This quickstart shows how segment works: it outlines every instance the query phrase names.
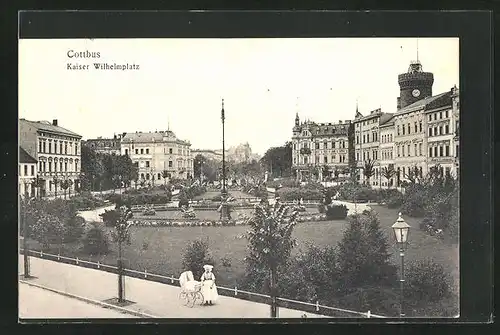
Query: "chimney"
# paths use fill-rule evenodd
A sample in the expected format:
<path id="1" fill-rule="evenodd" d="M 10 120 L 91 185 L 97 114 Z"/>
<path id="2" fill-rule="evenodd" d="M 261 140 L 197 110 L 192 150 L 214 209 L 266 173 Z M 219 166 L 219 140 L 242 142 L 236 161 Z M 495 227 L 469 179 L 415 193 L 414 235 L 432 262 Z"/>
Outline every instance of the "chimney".
<path id="1" fill-rule="evenodd" d="M 53 124 L 54 126 L 58 126 L 58 120 L 57 119 L 53 119 L 52 125 Z"/>
<path id="2" fill-rule="evenodd" d="M 114 135 L 114 139 L 116 140 L 117 139 L 117 135 L 115 133 Z"/>
<path id="3" fill-rule="evenodd" d="M 342 120 L 339 120 L 339 124 L 342 124 Z"/>

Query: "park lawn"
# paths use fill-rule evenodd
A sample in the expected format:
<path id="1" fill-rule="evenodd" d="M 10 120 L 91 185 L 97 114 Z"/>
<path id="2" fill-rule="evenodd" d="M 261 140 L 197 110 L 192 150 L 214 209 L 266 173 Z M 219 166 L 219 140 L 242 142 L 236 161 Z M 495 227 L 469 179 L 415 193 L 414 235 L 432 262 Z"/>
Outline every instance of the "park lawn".
<path id="1" fill-rule="evenodd" d="M 183 270 L 182 263 L 183 253 L 190 242 L 196 239 L 207 239 L 211 253 L 215 262 L 215 267 L 214 271 L 221 286 L 233 287 L 238 285 L 238 280 L 245 271 L 244 258 L 247 254 L 247 241 L 243 235 L 249 228 L 248 226 L 229 226 L 225 227 L 131 227 L 131 244 L 123 247 L 126 267 L 139 271 L 146 270 L 151 273 L 178 277 Z M 405 217 L 406 221 L 412 226 L 409 237 L 410 244 L 406 254 L 407 262 L 430 257 L 440 264 L 450 273 L 458 289 L 458 245 L 441 241 L 426 234 L 418 229 L 419 219 Z M 298 223 L 293 234 L 298 243 L 293 253 L 306 249 L 308 243 L 318 247 L 335 246 L 342 239 L 343 233 L 347 225 L 345 220 L 333 221 L 311 222 Z M 394 264 L 399 265 L 400 260 L 398 251 L 395 245 L 391 226 L 397 218 L 397 211 L 379 206 L 372 206 L 378 213 L 382 229 L 387 236 L 392 254 L 391 258 Z M 95 261 L 99 260 L 106 264 L 115 265 L 117 256 L 117 244 L 110 242 L 111 252 L 106 255 L 90 257 L 79 251 L 80 243 L 65 244 L 60 251 L 61 255 L 91 259 Z M 223 267 L 221 258 L 230 259 L 231 266 Z M 31 247 L 39 251 L 37 243 L 33 243 Z M 59 252 L 57 247 L 50 252 L 55 253 Z M 110 232 L 110 228 L 105 229 Z"/>

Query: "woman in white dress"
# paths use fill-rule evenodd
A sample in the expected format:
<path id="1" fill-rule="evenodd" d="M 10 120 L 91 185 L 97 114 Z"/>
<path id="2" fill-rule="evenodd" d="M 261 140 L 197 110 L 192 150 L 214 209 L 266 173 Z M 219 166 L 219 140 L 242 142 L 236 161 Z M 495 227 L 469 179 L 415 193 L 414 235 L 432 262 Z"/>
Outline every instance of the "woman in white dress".
<path id="1" fill-rule="evenodd" d="M 205 271 L 202 275 L 201 278 L 202 287 L 201 292 L 204 298 L 204 305 L 212 305 L 217 301 L 218 295 L 217 288 L 215 284 L 215 277 L 212 272 L 213 266 L 211 265 L 204 265 L 203 267 Z"/>

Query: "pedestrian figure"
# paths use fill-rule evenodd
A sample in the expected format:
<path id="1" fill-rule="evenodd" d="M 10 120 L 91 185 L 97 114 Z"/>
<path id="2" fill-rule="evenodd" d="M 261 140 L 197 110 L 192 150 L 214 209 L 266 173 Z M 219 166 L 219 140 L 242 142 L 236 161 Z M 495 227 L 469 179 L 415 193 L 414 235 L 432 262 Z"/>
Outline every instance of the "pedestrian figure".
<path id="1" fill-rule="evenodd" d="M 218 299 L 218 295 L 217 288 L 215 284 L 215 277 L 212 272 L 213 266 L 211 265 L 204 265 L 203 267 L 205 271 L 202 275 L 201 278 L 202 287 L 201 292 L 204 298 L 204 305 L 213 305 L 216 301 Z"/>

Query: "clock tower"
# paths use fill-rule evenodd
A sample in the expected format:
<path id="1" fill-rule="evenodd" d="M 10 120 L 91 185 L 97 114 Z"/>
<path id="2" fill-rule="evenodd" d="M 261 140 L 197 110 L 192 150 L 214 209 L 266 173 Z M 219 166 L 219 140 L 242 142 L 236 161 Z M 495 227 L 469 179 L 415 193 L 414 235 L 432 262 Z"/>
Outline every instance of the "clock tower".
<path id="1" fill-rule="evenodd" d="M 425 72 L 423 71 L 421 63 L 417 60 L 411 62 L 407 72 L 402 74 L 398 75 L 398 81 L 400 88 L 400 96 L 398 99 L 398 104 L 397 108 L 398 110 L 407 106 L 419 100 L 432 96 L 432 87 L 434 80 L 433 73 Z"/>

